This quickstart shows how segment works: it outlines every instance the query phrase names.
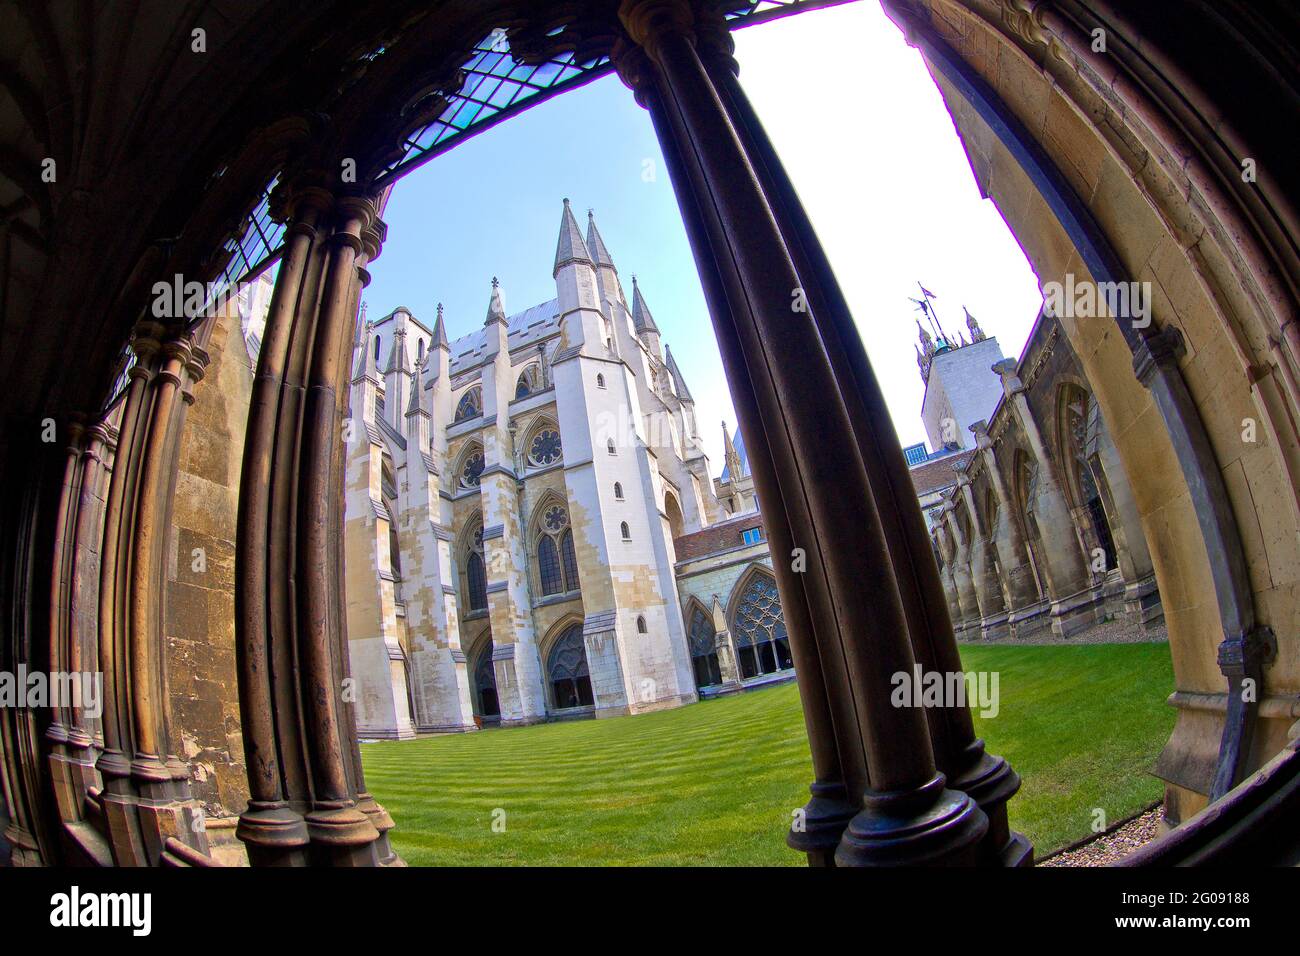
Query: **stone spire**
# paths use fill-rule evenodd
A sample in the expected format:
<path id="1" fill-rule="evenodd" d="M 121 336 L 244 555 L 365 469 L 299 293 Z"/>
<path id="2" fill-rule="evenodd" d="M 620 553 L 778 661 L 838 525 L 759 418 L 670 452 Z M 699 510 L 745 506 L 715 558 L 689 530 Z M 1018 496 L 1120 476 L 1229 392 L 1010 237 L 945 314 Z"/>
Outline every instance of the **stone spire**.
<path id="1" fill-rule="evenodd" d="M 505 324 L 507 320 L 498 279 L 494 276 L 492 280 L 492 290 L 485 325 L 489 325 L 496 321 Z"/>
<path id="2" fill-rule="evenodd" d="M 633 275 L 633 302 L 632 315 L 635 329 L 638 334 L 648 332 L 659 333 L 658 329 L 637 283 L 636 275 Z"/>
<path id="3" fill-rule="evenodd" d="M 362 350 L 357 362 L 352 381 L 355 383 L 367 378 L 377 384 L 379 379 L 374 347 L 374 323 L 366 321 L 362 337 Z"/>
<path id="4" fill-rule="evenodd" d="M 422 358 L 417 358 L 414 369 L 414 381 L 406 413 L 407 418 L 413 415 L 423 413 L 427 416 L 429 412 L 428 399 L 424 396 L 423 377 L 424 365 L 426 360 Z"/>
<path id="5" fill-rule="evenodd" d="M 687 388 L 683 377 L 671 352 L 671 348 L 665 346 L 665 363 L 671 375 L 678 398 L 684 402 L 693 403 L 693 398 Z"/>
<path id="6" fill-rule="evenodd" d="M 927 383 L 933 357 L 936 351 L 935 343 L 927 330 L 923 327 L 918 318 L 917 323 L 921 347 L 918 353 L 918 363 L 923 380 Z"/>
<path id="7" fill-rule="evenodd" d="M 553 271 L 553 277 L 558 274 L 562 266 L 572 262 L 580 262 L 592 265 L 593 261 L 572 212 L 569 199 L 565 198 L 563 202 L 563 212 Z"/>
<path id="8" fill-rule="evenodd" d="M 384 371 L 386 375 L 396 372 L 409 372 L 408 358 L 405 343 L 407 331 L 402 316 L 398 313 L 395 317 L 395 327 L 393 343 L 388 362 Z"/>
<path id="9" fill-rule="evenodd" d="M 437 305 L 437 313 L 431 341 L 430 348 L 450 348 L 448 339 L 446 335 L 443 317 L 443 305 L 440 301 Z"/>
<path id="10" fill-rule="evenodd" d="M 740 458 L 724 420 L 722 425 L 724 440 L 724 457 L 727 473 L 730 480 L 734 481 L 742 477 Z"/>
<path id="11" fill-rule="evenodd" d="M 971 334 L 971 342 L 974 343 L 986 340 L 986 335 L 973 315 L 963 305 L 967 326 Z"/>
<path id="12" fill-rule="evenodd" d="M 612 259 L 598 231 L 594 218 L 594 212 L 588 209 L 588 224 L 585 243 L 593 262 L 597 266 L 605 266 L 615 269 Z"/>

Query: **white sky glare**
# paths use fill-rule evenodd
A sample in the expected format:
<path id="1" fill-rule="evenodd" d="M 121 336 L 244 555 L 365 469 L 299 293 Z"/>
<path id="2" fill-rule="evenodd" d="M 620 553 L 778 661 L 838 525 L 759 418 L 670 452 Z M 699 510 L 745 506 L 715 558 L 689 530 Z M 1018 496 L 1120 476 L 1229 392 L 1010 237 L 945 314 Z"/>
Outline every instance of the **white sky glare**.
<path id="1" fill-rule="evenodd" d="M 802 13 L 734 33 L 741 80 L 812 219 L 855 317 L 903 445 L 926 439 L 919 415 L 924 388 L 915 363 L 916 323 L 912 302 L 918 279 L 937 296 L 936 310 L 948 331 L 964 330 L 964 304 L 1008 355 L 1018 356 L 1041 303 L 1035 277 L 994 205 L 981 197 L 947 110 L 923 62 L 873 0 L 827 9 Z M 482 326 L 492 276 L 499 275 L 510 313 L 554 297 L 551 268 L 563 197 L 571 197 L 580 221 L 590 205 L 628 293 L 636 272 L 652 312 L 690 387 L 714 475 L 724 467 L 719 419 L 735 428 L 735 415 L 679 213 L 648 117 L 616 77 L 608 77 L 544 103 L 461 145 L 399 182 L 384 214 L 390 233 L 365 295 L 374 319 L 403 304 L 431 326 L 437 301 L 445 302 L 449 336 L 454 339 Z M 648 183 L 642 173 L 650 160 L 661 173 Z"/>

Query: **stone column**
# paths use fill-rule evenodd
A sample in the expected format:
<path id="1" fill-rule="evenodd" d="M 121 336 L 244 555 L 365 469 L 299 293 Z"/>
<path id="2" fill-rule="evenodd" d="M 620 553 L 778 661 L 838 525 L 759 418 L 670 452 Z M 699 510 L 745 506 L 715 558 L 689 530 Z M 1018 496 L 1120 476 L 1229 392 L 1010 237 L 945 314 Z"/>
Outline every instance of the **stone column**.
<path id="1" fill-rule="evenodd" d="M 1043 440 L 1025 395 L 1025 387 L 1019 378 L 1015 359 L 1005 359 L 993 365 L 993 370 L 1001 377 L 1005 395 L 1027 440 L 1038 467 L 1036 497 L 1038 522 L 1041 530 L 1046 569 L 1052 598 L 1051 615 L 1053 631 L 1061 636 L 1070 636 L 1096 622 L 1096 605 L 1088 568 L 1078 545 L 1078 537 L 1063 490 L 1057 464 Z"/>
<path id="2" fill-rule="evenodd" d="M 346 630 L 339 584 L 343 577 L 342 490 L 342 422 L 352 333 L 364 265 L 377 253 L 384 235 L 372 196 L 332 193 L 328 174 L 307 172 L 286 176 L 273 197 L 273 213 L 291 223 L 259 360 L 244 456 L 237 561 L 237 635 L 251 799 L 238 831 L 254 864 L 370 865 L 396 861 L 383 835 L 392 822 L 365 791 L 348 691 L 351 686 L 346 650 Z"/>
<path id="3" fill-rule="evenodd" d="M 989 530 L 976 505 L 968 471 L 969 461 L 954 465 L 958 483 L 958 494 L 969 517 L 973 540 L 968 541 L 975 592 L 981 615 L 981 634 L 985 640 L 996 640 L 1009 636 L 1008 614 L 1000 580 L 998 576 L 993 546 Z"/>
<path id="4" fill-rule="evenodd" d="M 1022 530 L 1016 516 L 1017 507 L 1010 494 L 996 457 L 986 423 L 982 420 L 970 426 L 986 473 L 994 490 L 998 503 L 998 527 L 987 529 L 998 551 L 1001 567 L 1006 579 L 1007 593 L 1010 604 L 1009 624 L 1012 635 L 1019 637 L 1032 636 L 1050 625 L 1049 606 L 1039 595 Z"/>
<path id="5" fill-rule="evenodd" d="M 941 561 L 939 568 L 945 599 L 949 609 L 950 618 L 956 626 L 963 619 L 955 581 L 952 570 L 952 550 L 950 538 L 944 523 L 940 520 L 935 529 L 936 545 Z"/>
<path id="6" fill-rule="evenodd" d="M 970 564 L 970 551 L 969 544 L 957 518 L 955 498 L 949 498 L 944 500 L 943 509 L 944 519 L 953 543 L 952 573 L 961 616 L 957 629 L 964 632 L 976 632 L 980 629 L 981 615 Z"/>
<path id="7" fill-rule="evenodd" d="M 887 406 L 847 303 L 799 197 L 738 80 L 731 36 L 722 18 L 714 14 L 696 22 L 697 44 L 722 106 L 748 154 L 802 284 L 800 288 L 841 390 L 860 456 L 877 503 L 882 530 L 917 662 L 927 671 L 956 672 L 962 667 L 923 517 L 917 504 L 909 470 L 890 420 Z M 934 708 L 926 713 L 936 762 L 953 787 L 971 794 L 991 821 L 981 854 L 983 862 L 1028 863 L 1032 851 L 1027 841 L 1007 828 L 1005 802 L 1019 787 L 1019 778 L 1003 759 L 985 752 L 966 707 Z"/>
<path id="8" fill-rule="evenodd" d="M 747 393 L 737 408 L 746 436 L 765 433 L 770 446 L 750 450 L 752 471 L 765 509 L 784 510 L 793 536 L 795 575 L 778 577 L 784 604 L 802 590 L 810 613 L 807 631 L 788 621 L 792 649 L 805 641 L 816 647 L 832 704 L 853 708 L 834 729 L 841 757 L 857 749 L 866 768 L 865 786 L 854 765 L 852 794 L 863 806 L 845 830 L 834 860 L 841 865 L 974 863 L 989 820 L 967 793 L 947 788 L 945 776 L 936 770 L 926 715 L 914 709 L 891 706 L 889 690 L 893 674 L 913 672 L 916 660 L 878 512 L 848 413 L 817 327 L 790 309 L 802 285 L 761 182 L 695 50 L 691 7 L 671 0 L 624 0 L 619 14 L 632 39 L 644 48 L 651 62 L 623 71 L 645 105 L 653 97 L 657 133 L 680 156 L 686 177 L 673 180 L 686 216 L 698 215 L 702 231 L 691 233 L 698 261 L 713 264 L 722 298 L 711 311 L 733 393 Z M 778 567 L 787 559 L 771 534 Z M 879 689 L 879 694 L 852 694 L 850 687 Z M 816 477 L 836 474 L 835 488 Z M 870 645 L 854 636 L 872 634 Z M 803 685 L 803 661 L 795 662 Z"/>
<path id="9" fill-rule="evenodd" d="M 715 632 L 715 643 L 721 680 L 720 691 L 724 693 L 741 689 L 741 676 L 734 638 L 730 631 L 724 610 L 717 594 L 713 594 L 712 619 Z"/>

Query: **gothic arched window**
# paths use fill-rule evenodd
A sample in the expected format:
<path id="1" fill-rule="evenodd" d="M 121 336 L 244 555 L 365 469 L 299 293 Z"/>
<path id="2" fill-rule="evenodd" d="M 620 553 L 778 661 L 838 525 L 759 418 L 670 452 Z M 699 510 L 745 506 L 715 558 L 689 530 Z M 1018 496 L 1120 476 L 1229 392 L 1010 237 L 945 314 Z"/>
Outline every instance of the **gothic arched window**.
<path id="1" fill-rule="evenodd" d="M 537 555 L 542 594 L 547 595 L 563 592 L 563 579 L 557 547 L 554 540 L 551 536 L 543 534 L 539 539 Z"/>
<path id="2" fill-rule="evenodd" d="M 479 520 L 467 539 L 465 561 L 466 593 L 466 603 L 470 611 L 487 610 L 486 580 L 486 572 L 483 555 L 483 527 Z"/>
<path id="3" fill-rule="evenodd" d="M 571 592 L 580 590 L 580 584 L 572 533 L 566 508 L 554 497 L 541 504 L 535 523 L 534 537 L 538 578 L 538 585 L 543 596 Z"/>
<path id="4" fill-rule="evenodd" d="M 547 658 L 547 671 L 556 710 L 582 706 L 591 706 L 594 702 L 581 624 L 573 624 L 553 644 Z"/>
<path id="5" fill-rule="evenodd" d="M 689 643 L 695 680 L 698 688 L 721 684 L 721 678 L 716 646 L 716 631 L 711 617 L 696 605 L 693 609 L 689 630 Z"/>
<path id="6" fill-rule="evenodd" d="M 742 678 L 749 678 L 793 667 L 793 663 L 778 590 L 771 576 L 757 571 L 745 583 L 733 615 L 732 630 L 735 640 Z"/>
<path id="7" fill-rule="evenodd" d="M 458 481 L 461 488 L 474 488 L 480 486 L 481 476 L 485 466 L 485 458 L 481 447 L 475 442 L 463 456 L 458 474 Z"/>
<path id="8" fill-rule="evenodd" d="M 627 522 L 621 522 L 620 527 L 622 539 L 625 541 L 631 540 L 630 528 Z"/>
<path id="9" fill-rule="evenodd" d="M 636 620 L 637 632 L 641 634 L 648 633 L 647 625 L 644 616 L 638 616 Z"/>
<path id="10" fill-rule="evenodd" d="M 540 389 L 541 385 L 540 369 L 538 365 L 533 364 L 525 368 L 518 378 L 514 398 L 518 400 L 527 397 Z"/>
<path id="11" fill-rule="evenodd" d="M 623 493 L 623 489 L 621 483 L 615 481 L 614 488 L 614 495 L 617 500 L 622 500 L 624 496 Z"/>
<path id="12" fill-rule="evenodd" d="M 1098 450 L 1101 425 L 1099 408 L 1093 396 L 1079 385 L 1067 384 L 1060 388 L 1058 399 L 1058 444 L 1067 493 L 1074 508 L 1085 516 L 1089 527 L 1084 529 L 1089 549 L 1098 546 L 1104 551 L 1107 570 L 1116 567 L 1116 551 L 1097 478 L 1100 473 Z"/>
<path id="13" fill-rule="evenodd" d="M 469 420 L 482 415 L 482 392 L 480 386 L 474 386 L 462 396 L 457 406 L 453 423 Z"/>

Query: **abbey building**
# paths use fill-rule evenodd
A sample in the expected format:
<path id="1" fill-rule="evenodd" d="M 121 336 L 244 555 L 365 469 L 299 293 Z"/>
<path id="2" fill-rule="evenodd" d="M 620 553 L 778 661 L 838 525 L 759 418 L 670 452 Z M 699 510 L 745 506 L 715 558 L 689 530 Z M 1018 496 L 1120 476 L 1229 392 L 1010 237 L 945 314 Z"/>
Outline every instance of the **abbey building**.
<path id="1" fill-rule="evenodd" d="M 556 297 L 511 314 L 494 278 L 482 327 L 450 340 L 441 308 L 430 325 L 403 308 L 363 326 L 354 351 L 346 463 L 345 524 L 347 628 L 358 733 L 364 738 L 391 738 L 572 717 L 637 713 L 695 701 L 699 696 L 790 675 L 792 662 L 747 460 L 728 434 L 723 477 L 712 479 L 691 394 L 633 276 L 630 297 L 590 213 L 584 237 L 566 199 L 553 266 Z"/>

